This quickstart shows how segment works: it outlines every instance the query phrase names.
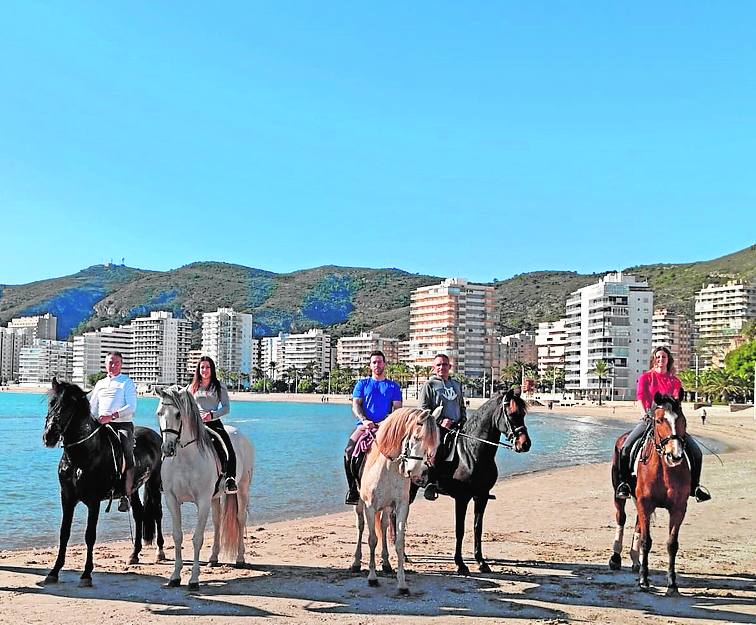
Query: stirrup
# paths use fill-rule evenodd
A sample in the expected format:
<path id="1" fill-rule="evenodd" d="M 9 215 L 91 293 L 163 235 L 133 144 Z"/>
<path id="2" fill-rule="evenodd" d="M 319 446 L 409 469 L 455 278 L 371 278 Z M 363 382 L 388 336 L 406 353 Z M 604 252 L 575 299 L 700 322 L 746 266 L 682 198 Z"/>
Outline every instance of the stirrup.
<path id="1" fill-rule="evenodd" d="M 424 498 L 430 501 L 434 501 L 439 498 L 438 492 L 436 484 L 432 483 L 427 483 L 424 489 Z"/>
<path id="2" fill-rule="evenodd" d="M 711 495 L 707 489 L 700 485 L 695 488 L 693 495 L 698 503 L 699 503 L 711 500 Z"/>
<path id="3" fill-rule="evenodd" d="M 350 491 L 346 494 L 345 501 L 345 505 L 356 505 L 358 504 L 360 499 L 358 493 L 353 493 Z"/>
<path id="4" fill-rule="evenodd" d="M 626 482 L 621 482 L 617 487 L 615 497 L 617 499 L 625 500 L 631 498 L 631 492 L 629 484 Z"/>
<path id="5" fill-rule="evenodd" d="M 234 477 L 227 477 L 225 483 L 225 491 L 227 495 L 235 494 L 239 491 Z"/>
<path id="6" fill-rule="evenodd" d="M 121 512 L 128 512 L 130 509 L 130 502 L 128 497 L 124 496 L 123 495 L 120 499 L 118 507 L 118 511 Z"/>

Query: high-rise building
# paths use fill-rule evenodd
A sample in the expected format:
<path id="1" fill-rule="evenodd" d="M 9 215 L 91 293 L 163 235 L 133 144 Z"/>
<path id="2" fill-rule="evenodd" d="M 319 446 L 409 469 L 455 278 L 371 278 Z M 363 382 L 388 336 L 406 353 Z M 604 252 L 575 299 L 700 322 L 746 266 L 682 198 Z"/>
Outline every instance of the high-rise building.
<path id="1" fill-rule="evenodd" d="M 66 381 L 71 381 L 73 371 L 72 360 L 73 351 L 71 342 L 45 339 L 34 339 L 31 345 L 22 347 L 20 354 L 19 378 L 20 384 L 45 384 L 50 382 L 53 377 Z"/>
<path id="2" fill-rule="evenodd" d="M 57 340 L 57 317 L 49 313 L 45 313 L 47 314 L 15 318 L 8 322 L 8 328 L 22 332 L 28 336 L 28 344 L 37 339 Z"/>
<path id="3" fill-rule="evenodd" d="M 430 366 L 436 353 L 444 353 L 449 356 L 454 372 L 471 377 L 481 377 L 494 366 L 493 335 L 494 297 L 493 287 L 469 283 L 463 278 L 449 278 L 439 284 L 419 288 L 412 292 L 410 307 L 410 358 L 413 365 Z"/>
<path id="4" fill-rule="evenodd" d="M 535 337 L 535 344 L 537 351 L 538 371 L 540 376 L 543 376 L 546 371 L 552 367 L 563 370 L 565 365 L 565 351 L 567 344 L 567 336 L 565 328 L 565 319 L 561 319 L 553 322 L 541 322 L 538 326 Z"/>
<path id="5" fill-rule="evenodd" d="M 703 358 L 701 365 L 708 365 L 713 361 L 720 362 L 740 334 L 744 324 L 750 320 L 756 318 L 756 287 L 741 280 L 732 280 L 723 285 L 710 284 L 703 287 L 695 296 L 695 323 L 697 331 L 698 351 Z"/>
<path id="6" fill-rule="evenodd" d="M 260 340 L 260 368 L 264 374 L 273 380 L 279 379 L 285 367 L 283 351 L 285 342 L 289 335 L 285 333 L 279 333 L 279 335 L 270 337 L 262 337 Z"/>
<path id="7" fill-rule="evenodd" d="M 155 311 L 148 317 L 141 317 L 133 320 L 133 341 L 132 364 L 130 368 L 130 375 L 136 384 L 151 385 L 159 385 L 184 384 L 188 381 L 186 368 L 188 355 L 191 345 L 191 324 L 188 320 L 174 318 L 171 312 Z"/>
<path id="8" fill-rule="evenodd" d="M 674 359 L 675 367 L 678 372 L 692 366 L 694 326 L 692 321 L 680 313 L 675 313 L 666 309 L 655 309 L 652 320 L 652 348 L 664 346 L 669 349 Z"/>
<path id="9" fill-rule="evenodd" d="M 320 329 L 312 329 L 302 334 L 290 334 L 286 336 L 283 345 L 283 368 L 279 371 L 284 371 L 294 368 L 302 370 L 310 366 L 314 367 L 316 375 L 327 374 L 331 369 L 331 337 Z"/>
<path id="10" fill-rule="evenodd" d="M 45 314 L 15 318 L 8 322 L 7 328 L 3 328 L 2 337 L 0 337 L 0 380 L 10 381 L 19 379 L 20 371 L 20 354 L 23 347 L 32 346 L 35 340 L 56 340 L 57 326 L 57 317 L 49 313 Z"/>
<path id="11" fill-rule="evenodd" d="M 24 334 L 12 328 L 0 327 L 0 383 L 5 384 L 19 379 L 20 352 L 24 338 Z"/>
<path id="12" fill-rule="evenodd" d="M 253 365 L 253 353 L 255 345 L 255 340 L 253 336 L 253 318 L 252 314 L 235 312 L 233 308 L 218 308 L 216 312 L 204 313 L 202 324 L 202 353 L 213 358 L 217 368 L 232 372 L 250 373 Z"/>
<path id="13" fill-rule="evenodd" d="M 341 337 L 337 342 L 337 364 L 343 368 L 359 369 L 369 363 L 369 356 L 371 352 L 379 350 L 383 352 L 387 363 L 398 363 L 399 340 L 395 338 L 382 337 L 378 332 L 364 332 L 356 336 Z"/>
<path id="14" fill-rule="evenodd" d="M 594 370 L 597 362 L 602 360 L 609 365 L 609 374 L 604 379 L 602 391 L 603 396 L 613 391 L 613 398 L 630 400 L 635 398 L 637 380 L 641 373 L 648 368 L 651 349 L 651 328 L 653 309 L 653 293 L 646 282 L 637 280 L 634 276 L 620 272 L 608 274 L 595 284 L 584 287 L 570 294 L 567 299 L 565 326 L 568 344 L 565 349 L 565 389 L 583 397 L 599 397 L 599 380 Z"/>
<path id="15" fill-rule="evenodd" d="M 130 375 L 132 362 L 133 327 L 129 325 L 115 327 L 103 327 L 96 331 L 88 332 L 73 338 L 73 382 L 85 386 L 89 386 L 88 381 L 90 375 L 105 371 L 105 360 L 108 353 L 113 352 L 119 352 L 122 356 L 122 370 L 124 374 Z"/>
<path id="16" fill-rule="evenodd" d="M 535 341 L 535 333 L 528 331 L 523 331 L 514 334 L 498 338 L 496 345 L 498 352 L 496 355 L 498 362 L 498 368 L 500 369 L 516 362 L 524 364 L 537 364 L 537 351 Z"/>

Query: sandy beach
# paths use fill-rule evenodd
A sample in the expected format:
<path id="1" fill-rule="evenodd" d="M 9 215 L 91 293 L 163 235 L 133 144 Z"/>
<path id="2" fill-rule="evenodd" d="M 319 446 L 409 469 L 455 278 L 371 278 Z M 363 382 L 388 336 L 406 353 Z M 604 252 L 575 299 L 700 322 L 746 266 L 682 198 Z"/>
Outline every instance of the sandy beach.
<path id="1" fill-rule="evenodd" d="M 606 567 L 615 530 L 608 464 L 582 466 L 514 477 L 498 482 L 485 518 L 484 551 L 494 572 L 477 574 L 472 555 L 472 519 L 469 515 L 464 555 L 473 572 L 468 578 L 453 575 L 453 501 L 444 497 L 433 503 L 421 499 L 412 506 L 407 535 L 409 597 L 398 597 L 393 576 L 382 575 L 379 588 L 367 585 L 365 554 L 362 574 L 349 574 L 355 536 L 353 512 L 248 527 L 246 542 L 249 569 L 241 570 L 228 566 L 202 569 L 200 592 L 163 588 L 172 569 L 172 540 L 167 536 L 168 562 L 154 564 L 154 550 L 144 550 L 142 565 L 127 566 L 128 542 L 104 543 L 96 546 L 94 588 L 80 589 L 77 585 L 83 562 L 82 546 L 72 546 L 58 586 L 45 586 L 41 583 L 56 554 L 53 547 L 0 552 L 0 623 L 75 623 L 86 622 L 145 623 L 184 623 L 197 618 L 224 623 L 361 623 L 464 622 L 551 623 L 587 622 L 604 623 L 756 623 L 756 487 L 756 425 L 752 410 L 731 414 L 724 408 L 710 408 L 705 428 L 691 408 L 687 412 L 692 433 L 728 443 L 721 464 L 713 456 L 706 456 L 703 479 L 715 498 L 705 505 L 691 501 L 682 531 L 677 566 L 681 597 L 665 598 L 667 511 L 659 511 L 653 528 L 654 546 L 650 557 L 652 592 L 640 593 L 629 567 L 613 574 Z M 554 413 L 594 415 L 602 419 L 635 420 L 638 411 L 631 406 L 616 407 L 555 407 Z M 170 518 L 164 519 L 164 530 L 170 535 Z M 203 558 L 210 552 L 206 539 Z"/>

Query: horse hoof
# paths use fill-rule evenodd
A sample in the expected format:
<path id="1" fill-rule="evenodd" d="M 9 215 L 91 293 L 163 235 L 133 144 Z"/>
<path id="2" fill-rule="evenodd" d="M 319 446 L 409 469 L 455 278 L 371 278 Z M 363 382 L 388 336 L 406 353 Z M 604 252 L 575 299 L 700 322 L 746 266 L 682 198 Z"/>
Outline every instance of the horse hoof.
<path id="1" fill-rule="evenodd" d="M 361 565 L 359 564 L 352 564 L 349 569 L 350 572 L 353 573 L 359 573 L 361 570 Z"/>
<path id="2" fill-rule="evenodd" d="M 210 560 L 208 563 L 209 567 L 213 568 L 221 566 L 218 560 Z"/>
<path id="3" fill-rule="evenodd" d="M 457 568 L 457 574 L 459 575 L 468 576 L 470 573 L 469 569 L 466 565 L 462 564 L 464 565 L 459 565 Z"/>
<path id="4" fill-rule="evenodd" d="M 193 591 L 198 591 L 200 587 L 199 582 L 189 582 L 188 587 L 189 592 Z"/>
<path id="5" fill-rule="evenodd" d="M 639 581 L 639 589 L 642 591 L 647 592 L 650 590 L 650 586 L 649 582 L 645 582 L 641 581 L 640 583 Z"/>
<path id="6" fill-rule="evenodd" d="M 134 565 L 139 564 L 139 559 L 137 556 L 133 556 L 129 559 L 128 564 L 130 565 Z"/>
<path id="7" fill-rule="evenodd" d="M 491 569 L 489 565 L 485 561 L 480 563 L 479 564 L 479 571 L 482 573 L 491 573 Z"/>
<path id="8" fill-rule="evenodd" d="M 401 596 L 408 596 L 410 595 L 410 591 L 409 588 L 402 588 L 398 589 L 398 594 Z"/>
<path id="9" fill-rule="evenodd" d="M 180 586 L 180 579 L 171 579 L 167 582 L 166 587 L 171 588 L 175 588 Z"/>
<path id="10" fill-rule="evenodd" d="M 616 571 L 621 569 L 621 557 L 618 553 L 613 553 L 609 561 L 609 567 L 611 571 Z"/>
<path id="11" fill-rule="evenodd" d="M 384 574 L 386 574 L 390 575 L 394 574 L 394 570 L 390 564 L 383 564 L 381 569 Z"/>
<path id="12" fill-rule="evenodd" d="M 232 566 L 237 569 L 245 569 L 249 568 L 249 566 L 246 562 L 242 561 L 238 561 Z"/>
<path id="13" fill-rule="evenodd" d="M 85 588 L 92 587 L 92 580 L 88 578 L 84 578 L 80 579 L 79 584 L 78 584 L 80 588 Z"/>
<path id="14" fill-rule="evenodd" d="M 632 567 L 632 572 L 634 573 L 638 573 L 640 570 L 640 565 L 638 564 L 633 564 Z"/>
<path id="15" fill-rule="evenodd" d="M 57 584 L 59 580 L 57 576 L 47 575 L 44 580 L 44 584 Z"/>
<path id="16" fill-rule="evenodd" d="M 665 596 L 669 597 L 678 596 L 680 595 L 679 590 L 677 586 L 669 586 L 666 590 Z"/>
<path id="17" fill-rule="evenodd" d="M 381 585 L 377 579 L 368 579 L 368 582 L 369 586 L 373 587 L 377 587 Z"/>
<path id="18" fill-rule="evenodd" d="M 166 558 L 165 554 L 162 550 L 157 554 L 156 558 L 156 562 L 162 562 L 166 560 Z"/>

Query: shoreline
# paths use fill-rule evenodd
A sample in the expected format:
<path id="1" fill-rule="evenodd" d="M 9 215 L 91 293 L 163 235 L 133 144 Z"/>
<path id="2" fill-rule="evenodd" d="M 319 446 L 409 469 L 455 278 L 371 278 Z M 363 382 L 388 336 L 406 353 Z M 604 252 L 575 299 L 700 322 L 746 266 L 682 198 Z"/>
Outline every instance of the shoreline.
<path id="1" fill-rule="evenodd" d="M 715 622 L 751 622 L 756 619 L 756 547 L 752 536 L 755 519 L 756 424 L 750 415 L 709 415 L 712 419 L 694 433 L 726 442 L 729 450 L 721 455 L 724 463 L 706 462 L 703 477 L 714 498 L 705 504 L 690 503 L 682 531 L 677 564 L 681 598 L 664 597 L 666 513 L 660 510 L 653 527 L 654 543 L 650 557 L 652 592 L 639 593 L 629 568 L 612 574 L 606 565 L 615 531 L 608 462 L 545 470 L 503 478 L 495 485 L 485 518 L 483 548 L 494 572 L 463 577 L 453 575 L 454 503 L 446 496 L 433 503 L 420 498 L 412 507 L 407 530 L 408 574 L 411 597 L 397 597 L 394 576 L 381 575 L 379 588 L 369 588 L 365 579 L 367 548 L 363 543 L 363 570 L 359 575 L 348 572 L 354 548 L 354 514 L 352 510 L 249 526 L 245 542 L 249 569 L 201 567 L 200 592 L 187 594 L 185 586 L 172 590 L 163 587 L 173 567 L 172 561 L 154 564 L 152 548 L 144 548 L 141 565 L 128 565 L 129 541 L 98 543 L 95 552 L 94 588 L 81 589 L 76 586 L 85 555 L 83 545 L 71 545 L 59 585 L 46 587 L 40 583 L 55 556 L 55 547 L 0 551 L 0 609 L 7 622 L 47 622 L 53 612 L 59 625 L 77 625 L 83 620 L 113 619 L 145 625 L 186 623 L 186 616 L 219 618 L 228 623 L 251 625 L 290 622 L 308 625 L 364 623 L 370 625 L 424 623 L 475 623 L 504 618 L 508 624 L 586 622 L 615 624 L 639 621 L 659 625 L 673 622 L 694 625 Z M 621 415 L 585 414 L 582 407 L 570 407 L 570 415 L 633 421 L 638 413 L 630 407 Z M 464 560 L 474 570 L 471 509 L 463 549 Z M 169 559 L 174 555 L 169 530 L 165 547 Z M 203 563 L 211 546 L 208 534 L 202 552 Z M 192 549 L 189 535 L 184 542 L 186 559 Z M 627 565 L 628 530 L 626 534 L 623 565 Z"/>

